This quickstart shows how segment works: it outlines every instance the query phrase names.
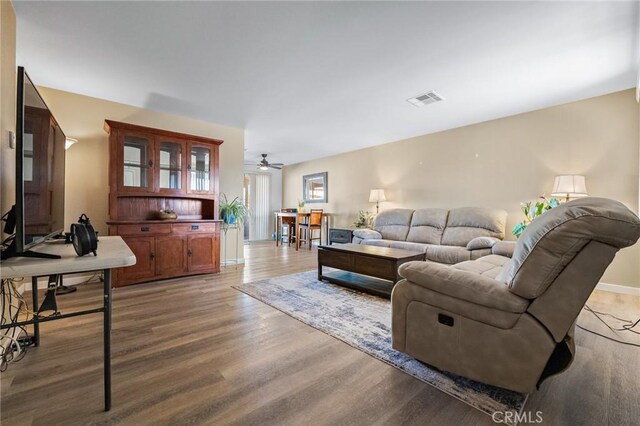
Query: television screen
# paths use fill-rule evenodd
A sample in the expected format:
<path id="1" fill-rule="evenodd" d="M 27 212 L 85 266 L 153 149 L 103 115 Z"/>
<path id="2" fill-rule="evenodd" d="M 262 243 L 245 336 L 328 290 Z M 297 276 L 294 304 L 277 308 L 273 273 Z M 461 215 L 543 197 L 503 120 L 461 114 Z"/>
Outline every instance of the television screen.
<path id="1" fill-rule="evenodd" d="M 16 193 L 16 251 L 20 253 L 54 235 L 64 231 L 64 191 L 65 169 L 65 143 L 66 137 L 34 85 L 22 67 L 19 67 L 18 74 L 17 136 Z"/>

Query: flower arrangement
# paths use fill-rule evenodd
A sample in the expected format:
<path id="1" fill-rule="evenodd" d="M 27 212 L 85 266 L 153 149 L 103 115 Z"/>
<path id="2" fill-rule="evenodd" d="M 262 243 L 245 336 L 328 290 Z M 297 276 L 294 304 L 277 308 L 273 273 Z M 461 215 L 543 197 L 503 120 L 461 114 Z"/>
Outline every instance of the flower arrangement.
<path id="1" fill-rule="evenodd" d="M 513 235 L 518 238 L 526 228 L 533 220 L 547 211 L 558 206 L 560 203 L 558 199 L 555 198 L 547 199 L 543 194 L 535 204 L 531 202 L 521 203 L 521 208 L 526 219 L 514 226 L 512 230 Z"/>
<path id="2" fill-rule="evenodd" d="M 373 223 L 375 217 L 374 214 L 368 211 L 364 211 L 360 210 L 358 213 L 358 217 L 357 220 L 352 224 L 357 228 L 368 228 L 372 227 Z"/>
<path id="3" fill-rule="evenodd" d="M 305 201 L 303 200 L 298 200 L 298 211 L 300 212 L 304 212 L 305 210 Z"/>

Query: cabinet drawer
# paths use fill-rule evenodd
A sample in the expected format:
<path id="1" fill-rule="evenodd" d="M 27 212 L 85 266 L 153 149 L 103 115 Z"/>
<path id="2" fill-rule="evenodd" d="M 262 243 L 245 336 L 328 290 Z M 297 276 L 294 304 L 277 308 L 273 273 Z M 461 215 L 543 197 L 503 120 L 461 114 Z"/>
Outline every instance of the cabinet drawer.
<path id="1" fill-rule="evenodd" d="M 214 223 L 184 223 L 182 224 L 173 224 L 173 232 L 178 233 L 213 233 L 217 232 L 218 228 L 218 224 Z"/>
<path id="2" fill-rule="evenodd" d="M 353 256 L 347 253 L 341 253 L 332 251 L 322 250 L 322 249 L 318 251 L 318 261 L 321 265 L 335 268 L 339 269 L 350 270 L 353 266 Z"/>
<path id="3" fill-rule="evenodd" d="M 165 235 L 171 233 L 171 224 L 133 224 L 131 225 L 118 225 L 118 230 L 117 228 L 118 235 L 125 236 L 152 235 Z"/>
<path id="4" fill-rule="evenodd" d="M 355 256 L 353 268 L 353 272 L 376 277 L 393 281 L 395 282 L 396 274 L 395 262 L 379 259 L 374 257 L 362 256 Z"/>

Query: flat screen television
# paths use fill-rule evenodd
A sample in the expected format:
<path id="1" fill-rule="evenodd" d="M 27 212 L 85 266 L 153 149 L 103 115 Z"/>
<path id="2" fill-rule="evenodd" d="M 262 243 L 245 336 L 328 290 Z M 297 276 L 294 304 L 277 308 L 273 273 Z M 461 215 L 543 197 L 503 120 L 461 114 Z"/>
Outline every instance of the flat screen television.
<path id="1" fill-rule="evenodd" d="M 64 234 L 65 162 L 65 135 L 23 67 L 18 67 L 17 82 L 16 162 L 16 201 L 7 223 L 15 223 L 15 237 L 10 247 L 3 254 L 3 258 L 16 256 L 31 257 L 48 257 L 28 250 L 56 235 Z"/>

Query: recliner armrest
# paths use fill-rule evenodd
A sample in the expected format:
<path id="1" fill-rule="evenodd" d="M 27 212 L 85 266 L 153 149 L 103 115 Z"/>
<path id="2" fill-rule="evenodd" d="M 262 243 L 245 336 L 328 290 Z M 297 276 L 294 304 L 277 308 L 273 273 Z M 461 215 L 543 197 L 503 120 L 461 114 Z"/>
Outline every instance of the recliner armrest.
<path id="1" fill-rule="evenodd" d="M 500 241 L 492 247 L 492 254 L 494 254 L 507 257 L 512 258 L 515 248 L 517 241 Z"/>
<path id="2" fill-rule="evenodd" d="M 500 239 L 492 237 L 476 237 L 469 241 L 466 247 L 469 250 L 475 250 L 482 249 L 491 248 L 497 243 L 501 241 Z"/>
<path id="3" fill-rule="evenodd" d="M 372 229 L 357 229 L 353 231 L 353 235 L 364 240 L 367 239 L 382 239 L 382 234 Z"/>
<path id="4" fill-rule="evenodd" d="M 400 276 L 417 285 L 448 296 L 491 308 L 513 313 L 523 313 L 529 305 L 530 301 L 512 293 L 504 283 L 472 272 L 464 271 L 434 262 L 426 261 L 424 262 L 408 262 L 400 266 L 399 271 Z"/>

